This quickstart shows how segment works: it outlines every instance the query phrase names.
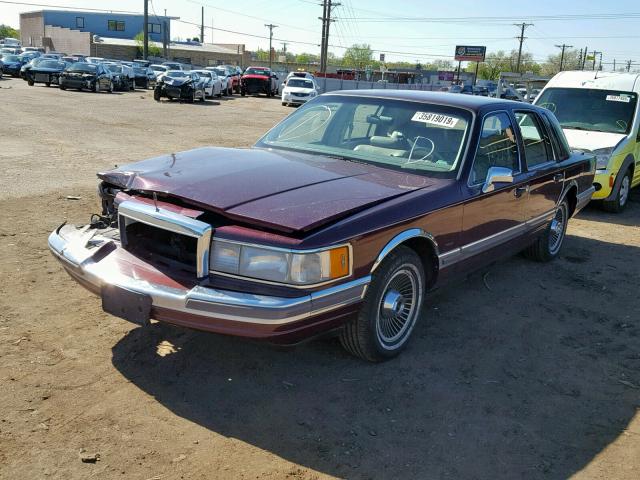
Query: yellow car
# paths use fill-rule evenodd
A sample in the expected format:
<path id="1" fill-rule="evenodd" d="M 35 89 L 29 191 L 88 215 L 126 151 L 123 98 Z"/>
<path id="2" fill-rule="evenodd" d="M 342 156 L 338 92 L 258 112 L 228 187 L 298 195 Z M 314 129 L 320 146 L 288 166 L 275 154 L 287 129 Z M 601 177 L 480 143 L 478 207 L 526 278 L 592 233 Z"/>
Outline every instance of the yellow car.
<path id="1" fill-rule="evenodd" d="M 595 191 L 592 200 L 600 200 L 604 209 L 616 213 L 622 211 L 628 203 L 631 188 L 640 185 L 640 120 L 638 96 L 640 92 L 640 74 L 592 71 L 567 71 L 555 75 L 536 99 L 535 104 L 549 109 L 557 116 L 571 148 L 595 153 L 597 159 L 596 174 L 594 181 Z"/>

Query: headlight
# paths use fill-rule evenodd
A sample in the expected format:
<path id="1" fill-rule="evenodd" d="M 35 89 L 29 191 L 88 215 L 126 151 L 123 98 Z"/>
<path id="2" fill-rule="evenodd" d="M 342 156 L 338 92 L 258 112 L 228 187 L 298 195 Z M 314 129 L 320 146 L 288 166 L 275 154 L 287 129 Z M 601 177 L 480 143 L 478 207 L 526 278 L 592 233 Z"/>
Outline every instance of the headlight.
<path id="1" fill-rule="evenodd" d="M 236 243 L 222 240 L 213 240 L 210 259 L 210 269 L 216 272 L 225 273 L 258 280 L 300 286 L 315 285 L 348 276 L 351 268 L 349 247 L 345 245 L 317 251 L 304 251 L 298 252 L 290 250 Z"/>
<path id="2" fill-rule="evenodd" d="M 610 147 L 608 148 L 604 148 L 595 150 L 592 152 L 596 157 L 596 169 L 601 170 L 606 169 L 612 156 L 614 148 Z"/>

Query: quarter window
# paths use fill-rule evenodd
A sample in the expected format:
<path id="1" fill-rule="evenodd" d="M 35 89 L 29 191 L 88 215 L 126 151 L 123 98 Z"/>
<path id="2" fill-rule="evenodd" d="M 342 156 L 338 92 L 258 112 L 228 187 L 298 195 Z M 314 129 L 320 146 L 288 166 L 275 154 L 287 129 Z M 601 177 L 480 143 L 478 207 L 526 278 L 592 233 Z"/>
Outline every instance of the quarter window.
<path id="1" fill-rule="evenodd" d="M 515 116 L 519 126 L 523 141 L 525 154 L 527 165 L 530 168 L 549 162 L 553 159 L 553 152 L 549 137 L 537 115 L 532 112 L 515 112 Z"/>
<path id="2" fill-rule="evenodd" d="M 514 133 L 514 129 L 510 118 L 506 113 L 502 112 L 494 114 L 490 114 L 485 117 L 483 124 L 476 156 L 470 176 L 470 184 L 482 184 L 486 179 L 490 167 L 502 167 L 510 169 L 515 173 L 520 171 L 517 145 Z"/>
<path id="3" fill-rule="evenodd" d="M 157 34 L 161 33 L 161 25 L 157 23 L 148 23 L 148 32 Z"/>
<path id="4" fill-rule="evenodd" d="M 76 17 L 76 28 L 84 28 L 84 17 Z"/>

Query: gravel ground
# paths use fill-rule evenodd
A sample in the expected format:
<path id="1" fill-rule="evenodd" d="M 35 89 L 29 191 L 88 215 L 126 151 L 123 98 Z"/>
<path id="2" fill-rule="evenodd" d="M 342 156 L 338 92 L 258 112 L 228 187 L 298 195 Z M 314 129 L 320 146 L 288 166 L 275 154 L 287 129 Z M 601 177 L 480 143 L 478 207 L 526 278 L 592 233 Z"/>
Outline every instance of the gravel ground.
<path id="1" fill-rule="evenodd" d="M 640 468 L 640 304 L 638 292 L 640 264 L 640 194 L 636 191 L 626 212 L 616 217 L 591 206 L 571 222 L 561 258 L 551 264 L 536 264 L 515 256 L 428 297 L 428 321 L 417 326 L 411 345 L 400 358 L 373 366 L 346 355 L 335 340 L 317 341 L 289 350 L 157 324 L 143 330 L 102 312 L 97 299 L 74 283 L 47 251 L 47 234 L 65 219 L 82 223 L 97 209 L 95 171 L 159 154 L 206 145 L 248 146 L 289 111 L 276 99 L 235 97 L 193 105 L 152 101 L 150 92 L 95 94 L 28 86 L 20 80 L 0 79 L 0 102 L 3 122 L 0 189 L 0 479 L 67 479 L 334 478 L 450 478 L 637 479 Z"/>

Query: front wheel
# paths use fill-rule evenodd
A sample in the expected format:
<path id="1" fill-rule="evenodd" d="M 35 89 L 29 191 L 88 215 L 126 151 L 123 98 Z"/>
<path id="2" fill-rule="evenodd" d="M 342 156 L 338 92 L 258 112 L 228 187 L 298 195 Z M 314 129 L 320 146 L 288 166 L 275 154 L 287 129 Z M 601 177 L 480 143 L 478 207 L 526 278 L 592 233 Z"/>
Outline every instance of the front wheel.
<path id="1" fill-rule="evenodd" d="M 29 80 L 27 82 L 29 87 L 30 86 L 34 86 L 34 82 L 35 83 L 33 80 Z"/>
<path id="2" fill-rule="evenodd" d="M 363 359 L 374 362 L 382 361 L 396 356 L 405 348 L 415 325 L 422 314 L 422 308 L 426 283 L 426 277 L 422 261 L 415 251 L 408 247 L 400 246 L 387 256 L 375 272 L 365 295 L 362 306 L 356 317 L 346 324 L 340 334 L 340 342 L 348 352 Z"/>
<path id="3" fill-rule="evenodd" d="M 569 217 L 569 203 L 565 198 L 558 206 L 553 218 L 542 235 L 530 246 L 523 251 L 526 257 L 539 262 L 547 262 L 553 260 L 559 255 L 566 233 Z"/>
<path id="4" fill-rule="evenodd" d="M 64 90 L 63 91 L 67 89 L 67 87 L 63 85 L 60 85 L 60 90 Z"/>
<path id="5" fill-rule="evenodd" d="M 602 208 L 606 211 L 613 213 L 619 213 L 624 210 L 628 202 L 631 186 L 631 170 L 627 169 L 619 185 L 614 199 L 610 201 L 603 201 Z"/>
<path id="6" fill-rule="evenodd" d="M 154 100 L 158 102 L 161 100 L 161 92 L 159 88 L 155 88 L 154 91 Z"/>

